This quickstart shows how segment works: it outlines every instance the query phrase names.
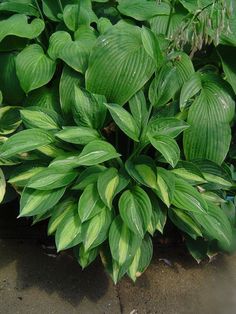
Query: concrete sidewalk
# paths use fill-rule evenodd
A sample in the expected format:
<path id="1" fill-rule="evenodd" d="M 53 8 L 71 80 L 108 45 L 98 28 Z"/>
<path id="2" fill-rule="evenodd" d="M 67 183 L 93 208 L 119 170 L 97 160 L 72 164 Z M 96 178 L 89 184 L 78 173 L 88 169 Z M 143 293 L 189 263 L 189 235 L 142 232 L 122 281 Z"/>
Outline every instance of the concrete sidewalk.
<path id="1" fill-rule="evenodd" d="M 236 257 L 220 257 L 212 263 L 200 267 L 187 255 L 182 250 L 168 249 L 168 256 L 163 252 L 158 252 L 146 273 L 139 279 L 135 285 L 128 279 L 123 280 L 116 288 L 104 271 L 99 262 L 82 272 L 76 261 L 69 254 L 62 254 L 55 258 L 47 256 L 37 240 L 16 240 L 0 240 L 0 314 L 53 314 L 96 314 L 121 313 L 144 314 L 148 313 L 153 314 L 157 313 L 170 314 L 232 314 L 236 313 Z M 162 259 L 166 258 L 173 265 L 167 265 Z"/>

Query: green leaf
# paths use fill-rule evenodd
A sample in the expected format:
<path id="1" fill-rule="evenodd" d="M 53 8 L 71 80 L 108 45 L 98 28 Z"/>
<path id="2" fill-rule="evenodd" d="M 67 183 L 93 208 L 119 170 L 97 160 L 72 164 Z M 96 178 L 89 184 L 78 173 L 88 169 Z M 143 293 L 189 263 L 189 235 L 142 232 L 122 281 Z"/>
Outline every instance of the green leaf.
<path id="1" fill-rule="evenodd" d="M 129 107 L 132 115 L 137 125 L 139 130 L 140 130 L 144 127 L 148 113 L 148 109 L 145 96 L 143 91 L 141 90 L 140 89 L 129 101 Z"/>
<path id="2" fill-rule="evenodd" d="M 118 10 L 124 15 L 131 17 L 139 21 L 143 21 L 148 20 L 153 17 L 157 15 L 165 15 L 169 14 L 170 9 L 168 4 L 164 3 L 160 3 L 152 1 L 142 0 L 122 0 L 124 1 L 119 1 L 120 3 L 118 6 Z"/>
<path id="3" fill-rule="evenodd" d="M 180 161 L 172 171 L 173 173 L 177 175 L 183 179 L 188 181 L 191 183 L 195 184 L 199 184 L 206 183 L 207 182 L 200 169 L 195 163 L 184 161 Z"/>
<path id="4" fill-rule="evenodd" d="M 84 43 L 79 41 L 73 41 L 70 34 L 64 31 L 57 31 L 51 35 L 50 39 L 49 44 L 48 54 L 52 60 L 60 59 L 64 61 L 68 66 L 81 73 L 85 73 L 86 69 L 87 69 L 88 59 L 90 52 L 90 47 L 86 45 L 86 40 Z"/>
<path id="5" fill-rule="evenodd" d="M 188 160 L 192 160 L 197 158 L 208 159 L 215 162 L 220 165 L 224 160 L 228 152 L 231 139 L 231 130 L 229 124 L 233 118 L 234 114 L 235 104 L 228 86 L 220 77 L 212 74 L 202 74 L 202 89 L 200 94 L 195 99 L 189 110 L 187 123 L 192 126 L 184 132 L 184 149 L 185 155 Z"/>
<path id="6" fill-rule="evenodd" d="M 142 242 L 141 246 L 138 249 L 130 266 L 128 272 L 128 276 L 135 282 L 137 278 L 141 276 L 144 271 L 146 270 L 150 263 L 153 255 L 153 248 L 152 241 L 149 235 L 146 235 Z"/>
<path id="7" fill-rule="evenodd" d="M 117 187 L 118 189 L 120 179 L 119 177 L 118 170 L 114 168 L 109 168 L 99 175 L 97 184 L 97 188 L 100 196 L 105 205 L 109 208 L 112 208 L 112 203 L 113 199 L 117 192 Z"/>
<path id="8" fill-rule="evenodd" d="M 99 247 L 94 247 L 96 248 L 86 251 L 83 245 L 79 245 L 74 248 L 74 254 L 80 265 L 83 269 L 89 266 L 97 257 L 99 253 Z"/>
<path id="9" fill-rule="evenodd" d="M 134 119 L 131 114 L 119 105 L 115 104 L 106 104 L 106 106 L 115 122 L 122 131 L 132 139 L 137 142 L 139 141 L 139 137 L 140 131 Z"/>
<path id="10" fill-rule="evenodd" d="M 63 11 L 63 19 L 67 27 L 72 31 L 76 31 L 79 25 L 89 25 L 94 22 L 96 23 L 97 21 L 97 17 L 93 11 L 91 5 L 91 1 L 80 1 L 79 4 L 66 5 Z"/>
<path id="11" fill-rule="evenodd" d="M 91 142 L 92 141 L 100 138 L 100 134 L 95 130 L 90 128 L 84 127 L 64 127 L 60 132 L 56 133 L 56 135 L 55 136 L 64 141 L 70 143 L 74 144 L 85 145 Z"/>
<path id="12" fill-rule="evenodd" d="M 99 37 L 91 55 L 89 61 L 89 66 L 86 75 L 86 88 L 93 93 L 105 95 L 109 103 L 116 103 L 122 105 L 126 103 L 137 91 L 141 89 L 150 78 L 155 70 L 155 66 L 153 60 L 146 52 L 142 44 L 140 28 L 128 25 L 122 26 L 121 24 L 111 28 L 103 35 Z"/>
<path id="13" fill-rule="evenodd" d="M 114 220 L 111 226 L 109 233 L 109 243 L 112 256 L 117 262 L 120 266 L 124 265 L 127 263 L 131 262 L 141 244 L 141 238 L 130 230 L 122 220 L 120 216 L 117 216 Z"/>
<path id="14" fill-rule="evenodd" d="M 146 192 L 140 187 L 136 186 L 134 189 L 125 191 L 121 196 L 119 200 L 119 211 L 122 218 L 125 223 L 134 233 L 143 238 L 147 230 L 151 220 L 152 210 L 152 206 L 149 198 Z"/>
<path id="15" fill-rule="evenodd" d="M 43 31 L 45 26 L 43 20 L 39 19 L 34 19 L 29 25 L 27 16 L 23 14 L 16 14 L 11 16 L 7 19 L 3 20 L 0 21 L 0 43 L 6 36 L 13 35 L 19 37 L 31 39 L 38 37 L 42 32 Z"/>
<path id="16" fill-rule="evenodd" d="M 107 239 L 109 231 L 113 216 L 111 212 L 108 208 L 104 207 L 101 212 L 83 224 L 83 243 L 85 251 L 86 252 L 98 246 L 104 242 Z"/>
<path id="17" fill-rule="evenodd" d="M 89 166 L 95 165 L 112 159 L 117 158 L 121 155 L 119 154 L 118 154 L 113 146 L 107 142 L 100 140 L 95 140 L 85 146 L 85 147 L 81 153 L 78 158 L 78 165 Z"/>
<path id="18" fill-rule="evenodd" d="M 1 168 L 0 169 L 0 204 L 3 200 L 5 195 L 6 189 L 6 183 L 5 179 L 4 174 Z"/>
<path id="19" fill-rule="evenodd" d="M 206 202 L 202 197 L 200 193 L 188 183 L 181 179 L 176 178 L 175 181 L 175 188 L 174 197 L 172 203 L 175 206 L 180 209 L 182 209 L 189 212 L 198 213 L 207 213 L 208 209 L 208 206 Z"/>
<path id="20" fill-rule="evenodd" d="M 31 178 L 38 173 L 45 169 L 45 167 L 43 167 L 43 164 L 36 164 L 35 162 L 31 163 L 28 162 L 27 164 L 23 164 L 19 166 L 14 168 L 12 172 L 10 173 L 8 181 L 11 185 L 14 185 L 20 187 L 25 187 Z"/>
<path id="21" fill-rule="evenodd" d="M 208 244 L 205 240 L 206 239 L 199 238 L 196 240 L 191 239 L 193 238 L 187 237 L 186 240 L 186 245 L 189 252 L 194 259 L 199 263 L 203 260 L 207 258 Z"/>
<path id="22" fill-rule="evenodd" d="M 183 52 L 173 52 L 168 57 L 169 61 L 165 63 L 159 72 L 158 72 L 150 86 L 149 93 L 149 98 L 152 104 L 155 106 L 161 107 L 171 101 L 175 96 L 177 92 L 179 92 L 185 82 L 188 81 L 191 76 L 194 72 L 194 68 L 191 60 L 189 56 Z"/>
<path id="23" fill-rule="evenodd" d="M 20 205 L 20 213 L 19 217 L 23 217 L 32 216 L 45 213 L 50 209 L 57 204 L 62 197 L 65 191 L 65 188 L 62 188 L 54 190 L 40 191 L 27 188 L 25 188 L 21 196 Z"/>
<path id="24" fill-rule="evenodd" d="M 57 114 L 57 113 L 49 109 L 42 108 L 38 107 L 29 107 L 29 108 L 21 110 L 20 112 L 23 123 L 28 127 L 26 128 L 37 128 L 47 130 L 52 130 L 59 129 L 60 127 L 60 119 Z"/>
<path id="25" fill-rule="evenodd" d="M 46 168 L 46 169 L 40 172 L 31 178 L 27 186 L 29 188 L 40 190 L 46 190 L 51 189 L 49 190 L 60 188 L 66 186 L 67 186 L 74 181 L 74 180 L 77 176 L 78 175 L 76 171 L 63 171 L 58 169 L 50 168 Z"/>
<path id="26" fill-rule="evenodd" d="M 74 105 L 74 99 L 75 101 L 74 92 L 74 86 L 82 86 L 83 82 L 83 76 L 79 73 L 75 71 L 71 68 L 65 65 L 63 69 L 60 81 L 59 89 L 60 93 L 60 102 L 62 111 L 64 114 L 66 119 L 66 117 L 68 117 L 71 112 Z"/>
<path id="27" fill-rule="evenodd" d="M 175 118 L 170 117 L 166 118 L 154 118 L 150 120 L 148 127 L 148 135 L 153 136 L 151 137 L 158 135 L 165 135 L 169 136 L 173 138 L 177 137 L 180 133 L 189 128 L 188 124 L 182 120 L 177 119 Z"/>
<path id="28" fill-rule="evenodd" d="M 4 2 L 0 4 L 0 11 L 5 11 L 12 12 L 29 15 L 32 16 L 39 17 L 39 13 L 36 8 L 29 3 L 20 3 L 16 1 L 12 1 L 8 2 Z"/>
<path id="29" fill-rule="evenodd" d="M 69 215 L 73 212 L 74 214 L 74 210 L 77 209 L 77 205 L 75 201 L 73 199 L 69 198 L 62 201 L 53 208 L 53 211 L 50 219 L 48 225 L 48 235 L 51 235 L 55 233 L 58 227 L 63 220 L 65 216 Z"/>
<path id="30" fill-rule="evenodd" d="M 79 216 L 77 212 L 76 208 L 71 208 L 64 216 L 58 226 L 56 231 L 55 238 L 57 250 L 58 252 L 67 249 L 76 245 L 82 241 L 81 224 Z"/>
<path id="31" fill-rule="evenodd" d="M 178 228 L 179 229 L 186 233 L 191 237 L 196 240 L 198 236 L 199 237 L 202 237 L 202 233 L 200 228 L 198 225 L 189 214 L 182 210 L 175 208 L 170 208 L 168 211 L 169 218 L 170 218 L 174 225 L 176 225 Z"/>
<path id="32" fill-rule="evenodd" d="M 75 87 L 74 91 L 75 95 L 73 110 L 73 115 L 74 119 L 78 126 L 90 127 L 91 128 L 98 129 L 102 128 L 106 117 L 106 108 L 103 103 L 106 100 L 104 96 L 94 95 L 86 91 L 79 88 L 80 87 Z"/>
<path id="33" fill-rule="evenodd" d="M 56 65 L 54 61 L 44 54 L 42 47 L 37 44 L 32 44 L 19 53 L 16 59 L 16 70 L 22 89 L 27 93 L 42 86 L 47 84 L 52 78 L 56 69 Z"/>
<path id="34" fill-rule="evenodd" d="M 96 184 L 89 184 L 84 190 L 81 196 L 80 197 L 78 204 L 78 212 L 82 223 L 92 218 L 98 214 L 103 211 L 104 207 L 106 207 L 100 198 L 97 188 Z"/>
<path id="35" fill-rule="evenodd" d="M 180 110 L 182 111 L 192 103 L 194 99 L 194 96 L 198 94 L 202 88 L 201 76 L 200 73 L 194 73 L 189 79 L 189 80 L 185 82 L 181 90 L 180 99 Z"/>
<path id="36" fill-rule="evenodd" d="M 174 196 L 175 188 L 175 176 L 169 171 L 163 168 L 158 167 L 157 170 L 157 187 L 155 191 L 155 192 L 167 207 L 169 207 L 170 206 Z"/>
<path id="37" fill-rule="evenodd" d="M 5 106 L 5 107 L 0 108 L 0 135 L 7 135 L 12 133 L 20 126 L 21 122 L 20 114 L 19 111 L 18 107 L 9 106 Z"/>
<path id="38" fill-rule="evenodd" d="M 232 229 L 229 221 L 227 217 L 221 208 L 209 202 L 208 203 L 208 212 L 205 214 L 193 212 L 194 219 L 204 228 L 204 233 L 210 240 L 217 239 L 218 241 L 219 246 L 222 250 L 229 251 L 232 245 L 233 238 L 232 237 Z"/>
<path id="39" fill-rule="evenodd" d="M 88 167 L 80 174 L 76 183 L 73 187 L 73 190 L 82 190 L 88 185 L 97 182 L 98 178 L 101 174 L 101 173 L 105 171 L 106 168 L 104 166 L 96 165 L 94 166 Z"/>
<path id="40" fill-rule="evenodd" d="M 148 137 L 153 147 L 155 147 L 163 156 L 168 163 L 174 168 L 178 162 L 180 158 L 180 150 L 175 140 L 171 137 L 167 135 L 158 135 L 154 137 L 148 135 Z"/>
<path id="41" fill-rule="evenodd" d="M 51 143 L 54 141 L 54 137 L 47 131 L 42 130 L 38 129 L 31 129 L 27 130 L 24 130 L 12 136 L 1 146 L 0 151 L 0 158 L 8 158 L 16 155 L 34 150 L 40 147 Z"/>
<path id="42" fill-rule="evenodd" d="M 160 68 L 164 60 L 164 58 L 160 47 L 159 42 L 156 36 L 150 29 L 143 26 L 142 29 L 141 35 L 142 37 L 142 41 L 145 49 L 148 54 L 153 60 L 155 63 L 157 68 Z"/>
<path id="43" fill-rule="evenodd" d="M 125 165 L 127 171 L 132 178 L 139 183 L 148 187 L 155 189 L 157 188 L 156 177 L 156 167 L 154 161 L 150 157 L 143 155 L 139 156 L 127 161 Z"/>
<path id="44" fill-rule="evenodd" d="M 218 52 L 220 56 L 222 63 L 223 69 L 226 76 L 226 80 L 229 82 L 232 87 L 234 91 L 235 94 L 236 92 L 236 82 L 235 84 L 236 76 L 236 67 L 235 60 L 232 56 L 235 54 L 236 50 L 236 47 L 220 46 L 218 48 Z"/>
<path id="45" fill-rule="evenodd" d="M 158 230 L 162 235 L 166 224 L 167 220 L 167 208 L 160 203 L 158 198 L 152 193 L 149 192 L 149 196 L 151 201 L 152 207 L 152 212 L 151 221 L 148 227 L 148 232 L 153 236 L 156 230 Z"/>

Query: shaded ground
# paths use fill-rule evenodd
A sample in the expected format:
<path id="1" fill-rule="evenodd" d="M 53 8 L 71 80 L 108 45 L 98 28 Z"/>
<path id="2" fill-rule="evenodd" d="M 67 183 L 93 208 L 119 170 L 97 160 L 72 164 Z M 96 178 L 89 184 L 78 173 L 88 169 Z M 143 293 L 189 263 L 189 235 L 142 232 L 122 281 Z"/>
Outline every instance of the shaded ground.
<path id="1" fill-rule="evenodd" d="M 0 214 L 0 259 L 0 314 L 53 314 L 72 314 L 76 313 L 87 314 L 118 314 L 122 313 L 133 314 L 159 313 L 168 314 L 232 314 L 236 313 L 236 257 L 219 257 L 212 263 L 199 266 L 187 255 L 183 249 L 169 248 L 163 251 L 158 246 L 155 250 L 156 254 L 151 265 L 144 275 L 134 284 L 128 279 L 124 279 L 116 288 L 112 283 L 99 262 L 82 272 L 76 261 L 69 254 L 61 254 L 55 258 L 47 256 L 36 236 L 43 230 L 41 226 L 31 229 L 33 239 L 29 239 L 30 234 L 26 222 L 16 224 L 15 219 L 11 218 L 4 222 Z M 8 234 L 19 239 L 5 239 Z M 170 261 L 171 265 L 166 264 L 163 259 Z M 13 227 L 11 234 L 8 229 Z M 19 241 L 21 234 L 23 239 Z"/>

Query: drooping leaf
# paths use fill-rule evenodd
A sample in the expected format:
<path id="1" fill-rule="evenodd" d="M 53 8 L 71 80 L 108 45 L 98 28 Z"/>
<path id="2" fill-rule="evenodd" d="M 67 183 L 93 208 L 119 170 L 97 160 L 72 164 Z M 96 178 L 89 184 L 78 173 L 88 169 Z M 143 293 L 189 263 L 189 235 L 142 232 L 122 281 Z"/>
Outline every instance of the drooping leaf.
<path id="1" fill-rule="evenodd" d="M 112 256 L 117 262 L 120 266 L 130 262 L 131 264 L 132 259 L 135 255 L 137 250 L 140 246 L 142 241 L 140 237 L 131 231 L 122 220 L 120 216 L 117 216 L 114 220 L 111 226 L 109 233 L 109 244 Z"/>
<path id="2" fill-rule="evenodd" d="M 96 248 L 86 251 L 83 245 L 79 245 L 75 247 L 73 251 L 74 251 L 75 256 L 78 261 L 80 265 L 83 269 L 87 267 L 95 260 L 99 253 L 99 247 L 94 247 Z"/>
<path id="3" fill-rule="evenodd" d="M 104 207 L 101 212 L 83 224 L 83 243 L 85 251 L 86 252 L 98 246 L 104 242 L 108 237 L 109 231 L 110 226 L 112 222 L 113 216 L 112 212 L 106 207 Z"/>
<path id="4" fill-rule="evenodd" d="M 6 183 L 5 179 L 4 174 L 1 168 L 0 169 L 0 204 L 3 200 L 5 195 L 6 189 Z"/>
<path id="5" fill-rule="evenodd" d="M 174 196 L 175 190 L 175 176 L 169 171 L 163 168 L 159 167 L 157 169 L 157 188 L 155 189 L 155 193 L 157 194 L 166 206 L 168 207 L 170 206 Z"/>
<path id="6" fill-rule="evenodd" d="M 16 70 L 21 86 L 26 93 L 43 86 L 47 84 L 52 78 L 54 74 L 56 67 L 56 63 L 52 60 L 46 55 L 45 55 L 43 50 L 41 46 L 37 44 L 32 44 L 19 53 L 16 59 Z"/>
<path id="7" fill-rule="evenodd" d="M 27 186 L 28 188 L 40 190 L 57 189 L 66 186 L 68 186 L 77 176 L 78 175 L 76 171 L 59 171 L 59 169 L 50 168 L 46 168 L 46 169 L 40 172 L 31 178 Z"/>
<path id="8" fill-rule="evenodd" d="M 162 204 L 161 203 L 155 194 L 151 192 L 149 192 L 149 196 L 151 201 L 152 207 L 152 212 L 151 221 L 148 227 L 148 232 L 153 236 L 156 230 L 157 231 L 158 230 L 162 235 L 167 221 L 167 207 L 166 207 Z"/>
<path id="9" fill-rule="evenodd" d="M 12 106 L 3 106 L 5 107 L 0 108 L 0 135 L 7 135 L 12 133 L 20 126 L 21 122 L 20 114 L 19 112 L 19 108 Z"/>
<path id="10" fill-rule="evenodd" d="M 140 131 L 142 129 L 146 121 L 147 116 L 148 112 L 148 109 L 146 101 L 145 96 L 142 90 L 139 90 L 129 101 L 129 107 L 132 115 Z"/>
<path id="11" fill-rule="evenodd" d="M 98 40 L 90 57 L 88 69 L 86 73 L 86 88 L 93 93 L 105 95 L 109 103 L 116 103 L 122 105 L 128 101 L 150 78 L 153 73 L 155 68 L 153 60 L 146 52 L 142 44 L 141 36 L 141 32 L 138 28 L 128 25 L 124 27 L 120 25 L 110 28 L 108 32 L 98 38 Z"/>
<path id="12" fill-rule="evenodd" d="M 24 130 L 12 136 L 1 146 L 0 151 L 0 157 L 4 158 L 8 158 L 13 156 L 19 154 L 31 151 L 36 149 L 42 146 L 52 143 L 54 139 L 53 135 L 47 131 L 42 130 L 38 129 L 30 129 L 28 130 Z"/>
<path id="13" fill-rule="evenodd" d="M 65 188 L 59 188 L 61 189 L 43 191 L 35 190 L 27 188 L 25 188 L 21 196 L 20 205 L 20 213 L 19 217 L 24 217 L 31 216 L 44 213 L 46 212 L 59 202 L 58 201 L 62 198 L 62 197 L 65 191 Z"/>
<path id="14" fill-rule="evenodd" d="M 151 220 L 152 210 L 152 206 L 149 198 L 146 192 L 140 187 L 136 186 L 133 190 L 126 190 L 121 196 L 119 202 L 119 211 L 122 218 L 125 223 L 134 233 L 143 238 L 148 228 L 148 226 Z"/>

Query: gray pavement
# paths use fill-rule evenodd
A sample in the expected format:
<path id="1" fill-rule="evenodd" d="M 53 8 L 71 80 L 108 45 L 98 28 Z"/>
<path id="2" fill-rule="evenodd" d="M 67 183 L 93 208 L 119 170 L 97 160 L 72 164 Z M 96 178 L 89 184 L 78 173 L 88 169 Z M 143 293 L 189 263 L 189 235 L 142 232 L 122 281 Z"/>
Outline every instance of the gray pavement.
<path id="1" fill-rule="evenodd" d="M 104 271 L 99 261 L 83 272 L 76 261 L 68 254 L 61 254 L 55 258 L 47 256 L 37 240 L 0 240 L 0 314 L 72 314 L 76 313 L 87 314 L 113 313 L 142 314 L 150 313 L 177 314 L 236 314 L 236 256 L 228 257 L 219 257 L 212 263 L 199 266 L 181 249 L 171 248 L 162 251 L 156 248 L 156 253 L 151 265 L 144 275 L 139 279 L 135 285 L 128 279 L 124 279 L 115 287 Z M 169 260 L 167 265 L 163 259 Z"/>

